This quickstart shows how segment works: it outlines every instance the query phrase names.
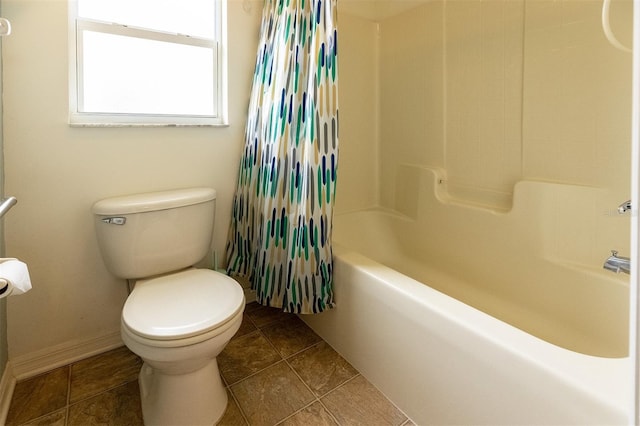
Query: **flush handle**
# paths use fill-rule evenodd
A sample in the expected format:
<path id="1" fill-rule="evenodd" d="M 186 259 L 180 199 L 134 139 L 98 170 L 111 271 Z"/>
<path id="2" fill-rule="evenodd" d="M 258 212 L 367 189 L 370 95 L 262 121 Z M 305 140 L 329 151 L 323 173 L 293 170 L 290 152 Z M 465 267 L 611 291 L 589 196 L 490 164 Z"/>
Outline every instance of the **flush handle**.
<path id="1" fill-rule="evenodd" d="M 108 224 L 119 225 L 123 225 L 127 222 L 125 217 L 109 217 L 101 219 L 104 223 Z"/>

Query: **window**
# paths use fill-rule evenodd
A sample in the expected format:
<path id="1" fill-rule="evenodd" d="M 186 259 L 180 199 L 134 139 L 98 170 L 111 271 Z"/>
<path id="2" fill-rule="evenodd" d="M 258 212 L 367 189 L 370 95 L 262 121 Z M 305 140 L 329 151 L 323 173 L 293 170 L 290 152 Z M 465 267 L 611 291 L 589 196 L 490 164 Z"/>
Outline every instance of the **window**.
<path id="1" fill-rule="evenodd" d="M 70 3 L 70 42 L 72 49 L 70 68 L 70 124 L 79 126 L 96 125 L 226 125 L 226 108 L 225 20 L 224 0 L 75 0 Z"/>

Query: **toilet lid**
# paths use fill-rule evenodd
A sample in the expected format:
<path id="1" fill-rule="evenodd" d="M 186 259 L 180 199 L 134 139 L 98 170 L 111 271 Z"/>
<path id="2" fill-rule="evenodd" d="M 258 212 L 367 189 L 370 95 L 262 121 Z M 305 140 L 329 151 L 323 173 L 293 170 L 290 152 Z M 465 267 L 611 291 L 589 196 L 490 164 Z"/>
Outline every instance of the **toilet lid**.
<path id="1" fill-rule="evenodd" d="M 134 289 L 126 300 L 122 314 L 123 323 L 134 333 L 147 338 L 159 340 L 168 340 L 191 337 L 215 329 L 230 320 L 244 307 L 244 293 L 242 287 L 233 279 L 215 271 L 204 269 L 190 269 L 185 271 L 137 282 Z"/>

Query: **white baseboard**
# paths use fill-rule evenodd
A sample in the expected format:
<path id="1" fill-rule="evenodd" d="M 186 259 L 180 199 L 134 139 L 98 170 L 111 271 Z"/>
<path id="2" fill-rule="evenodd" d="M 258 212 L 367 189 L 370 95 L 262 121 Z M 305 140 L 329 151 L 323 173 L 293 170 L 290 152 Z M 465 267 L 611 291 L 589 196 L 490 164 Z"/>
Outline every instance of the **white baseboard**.
<path id="1" fill-rule="evenodd" d="M 18 381 L 35 376 L 40 374 L 85 358 L 119 347 L 123 345 L 119 331 L 99 337 L 85 340 L 80 340 L 68 342 L 38 351 L 10 359 L 14 380 Z"/>
<path id="2" fill-rule="evenodd" d="M 6 420 L 16 382 L 11 362 L 8 362 L 5 368 L 4 372 L 0 381 L 0 424 L 6 424 Z"/>

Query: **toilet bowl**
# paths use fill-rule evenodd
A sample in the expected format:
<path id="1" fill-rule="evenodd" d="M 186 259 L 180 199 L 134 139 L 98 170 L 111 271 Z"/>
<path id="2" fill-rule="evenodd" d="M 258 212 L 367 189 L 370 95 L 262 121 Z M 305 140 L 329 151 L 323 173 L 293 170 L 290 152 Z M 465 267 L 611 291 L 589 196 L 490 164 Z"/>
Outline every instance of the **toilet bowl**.
<path id="1" fill-rule="evenodd" d="M 240 327 L 245 304 L 243 289 L 234 279 L 210 269 L 199 269 L 192 267 L 207 254 L 212 232 L 215 191 L 206 187 L 112 198 L 100 201 L 93 205 L 98 242 L 108 270 L 116 276 L 134 281 L 134 286 L 124 305 L 121 316 L 121 336 L 126 346 L 143 360 L 139 381 L 143 418 L 145 425 L 213 425 L 223 416 L 227 403 L 227 394 L 219 374 L 216 358 Z"/>
<path id="2" fill-rule="evenodd" d="M 242 288 L 232 279 L 222 274 L 210 270 L 191 269 L 184 271 L 138 282 L 125 303 L 121 319 L 121 335 L 126 346 L 144 360 L 139 379 L 144 424 L 155 425 L 213 425 L 224 413 L 227 403 L 227 395 L 218 370 L 216 358 L 240 327 L 244 306 L 244 296 Z"/>

